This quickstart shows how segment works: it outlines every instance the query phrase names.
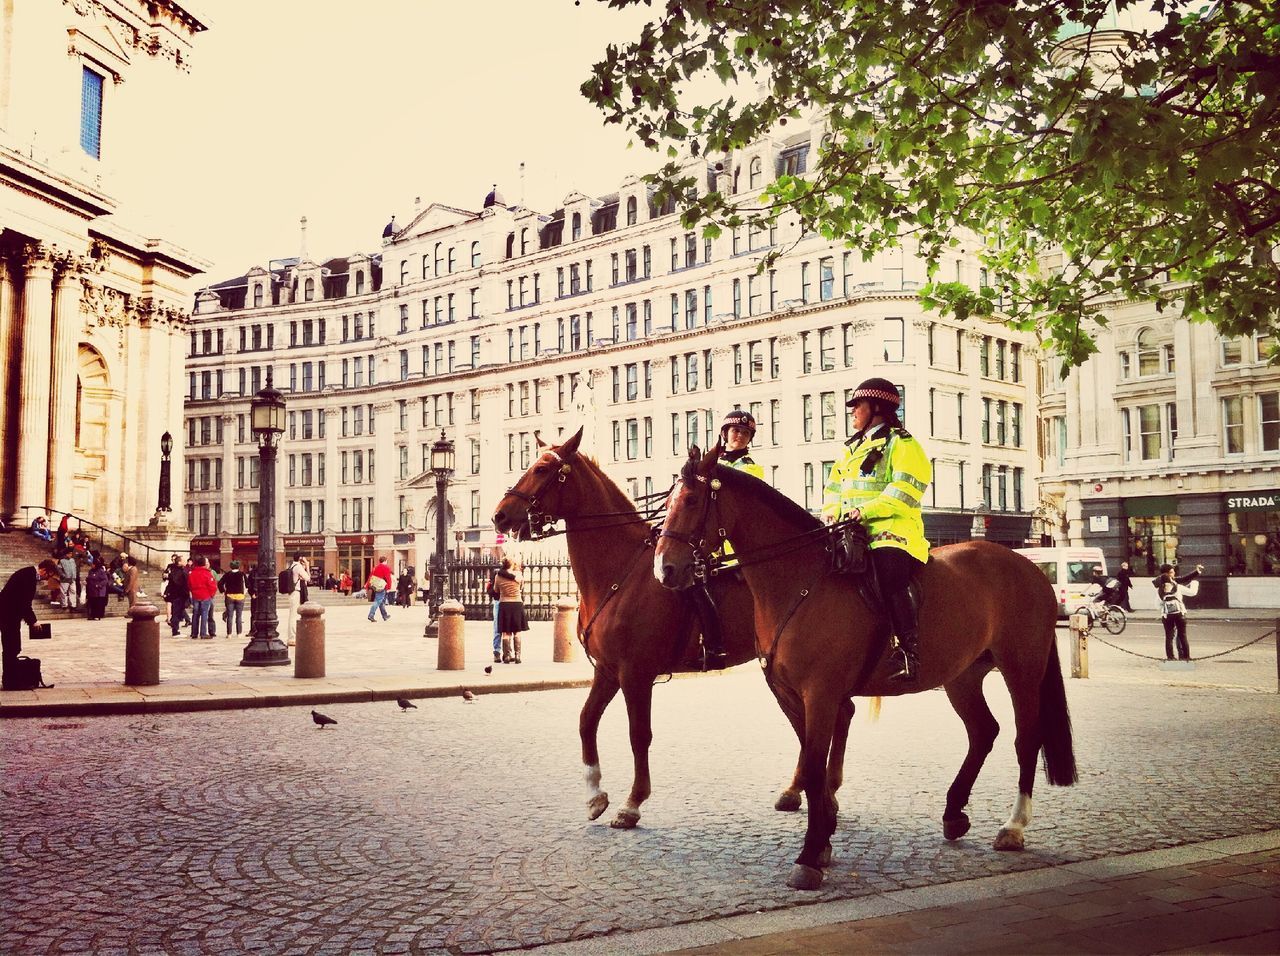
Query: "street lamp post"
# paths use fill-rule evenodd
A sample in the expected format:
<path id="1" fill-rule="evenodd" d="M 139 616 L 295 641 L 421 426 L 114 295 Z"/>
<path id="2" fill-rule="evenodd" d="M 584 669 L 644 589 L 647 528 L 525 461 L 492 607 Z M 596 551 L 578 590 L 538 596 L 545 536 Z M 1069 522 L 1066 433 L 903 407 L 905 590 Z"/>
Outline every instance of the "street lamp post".
<path id="1" fill-rule="evenodd" d="M 438 624 L 440 609 L 445 597 L 445 577 L 447 573 L 447 554 L 445 540 L 447 520 L 447 487 L 455 465 L 455 448 L 453 442 L 447 439 L 442 428 L 440 437 L 432 446 L 430 456 L 431 470 L 436 479 L 436 546 L 432 561 L 431 590 L 431 603 L 424 637 L 434 637 L 438 636 Z"/>
<path id="2" fill-rule="evenodd" d="M 157 514 L 171 512 L 171 455 L 173 447 L 173 440 L 170 432 L 166 431 L 161 438 L 162 457 L 159 482 Z"/>
<path id="3" fill-rule="evenodd" d="M 243 650 L 241 666 L 261 666 L 286 665 L 290 662 L 287 648 L 278 636 L 277 598 L 275 556 L 275 472 L 279 441 L 285 427 L 285 403 L 282 394 L 272 386 L 272 368 L 268 365 L 266 386 L 251 399 L 251 424 L 254 437 L 259 447 L 260 470 L 259 479 L 259 533 L 258 558 L 254 587 L 254 600 L 250 631 L 251 640 Z"/>

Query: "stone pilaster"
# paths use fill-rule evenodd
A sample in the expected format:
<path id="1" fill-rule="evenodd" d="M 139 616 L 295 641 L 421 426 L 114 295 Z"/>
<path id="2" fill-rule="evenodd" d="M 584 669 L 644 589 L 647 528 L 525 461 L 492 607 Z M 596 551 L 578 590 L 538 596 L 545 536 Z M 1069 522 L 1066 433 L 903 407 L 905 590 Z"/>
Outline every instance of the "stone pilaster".
<path id="1" fill-rule="evenodd" d="M 318 413 L 325 424 L 325 439 L 326 479 L 324 485 L 325 515 L 327 525 L 341 532 L 347 530 L 342 528 L 339 507 L 339 497 L 340 485 L 338 437 L 339 417 L 339 407 L 329 406 L 321 409 Z"/>
<path id="2" fill-rule="evenodd" d="M 21 338 L 21 376 L 19 386 L 19 433 L 22 437 L 17 454 L 17 504 L 43 507 L 51 503 L 46 501 L 48 471 L 49 417 L 51 392 L 50 361 L 52 346 L 51 326 L 53 302 L 53 261 L 49 249 L 33 243 L 25 249 L 22 260 L 25 277 L 22 305 Z"/>
<path id="3" fill-rule="evenodd" d="M 51 368 L 50 409 L 51 422 L 48 451 L 47 500 L 53 507 L 69 511 L 74 510 L 73 499 L 74 476 L 76 468 L 76 416 L 78 369 L 78 348 L 82 323 L 79 269 L 73 258 L 63 257 L 60 261 L 53 288 L 52 364 Z"/>
<path id="4" fill-rule="evenodd" d="M 17 368 L 12 359 L 20 354 L 14 334 L 17 327 L 17 309 L 16 290 L 11 273 L 9 259 L 0 255 L 0 515 L 6 522 L 12 518 L 14 504 L 17 442 L 9 442 L 10 420 L 19 405 L 16 394 L 17 375 L 11 374 L 11 365 Z"/>
<path id="5" fill-rule="evenodd" d="M 397 406 L 395 401 L 381 401 L 373 406 L 376 424 L 374 439 L 375 460 L 374 489 L 373 493 L 377 509 L 375 515 L 379 529 L 399 529 L 399 517 L 396 485 L 398 474 L 398 460 L 395 455 L 395 435 Z"/>

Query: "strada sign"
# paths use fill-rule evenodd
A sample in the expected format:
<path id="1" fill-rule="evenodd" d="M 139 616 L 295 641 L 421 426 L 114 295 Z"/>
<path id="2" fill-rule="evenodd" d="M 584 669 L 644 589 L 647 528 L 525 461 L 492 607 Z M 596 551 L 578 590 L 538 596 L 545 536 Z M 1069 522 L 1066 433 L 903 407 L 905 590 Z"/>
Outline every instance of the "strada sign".
<path id="1" fill-rule="evenodd" d="M 1227 512 L 1280 510 L 1280 490 L 1273 490 L 1229 495 L 1226 499 L 1226 508 Z"/>

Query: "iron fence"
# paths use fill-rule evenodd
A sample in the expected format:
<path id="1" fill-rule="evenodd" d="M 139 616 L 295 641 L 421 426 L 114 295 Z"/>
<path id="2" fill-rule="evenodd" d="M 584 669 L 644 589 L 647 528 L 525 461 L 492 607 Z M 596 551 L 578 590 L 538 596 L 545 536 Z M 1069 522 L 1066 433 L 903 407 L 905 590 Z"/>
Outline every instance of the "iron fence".
<path id="1" fill-rule="evenodd" d="M 577 588 L 568 559 L 535 559 L 523 565 L 519 572 L 523 581 L 522 596 L 528 620 L 549 621 L 554 619 L 557 602 L 564 597 L 576 598 Z M 462 560 L 450 560 L 448 595 L 464 604 L 466 620 L 489 620 L 492 616 L 492 601 L 487 593 L 486 588 L 490 575 L 501 563 L 488 558 L 470 558 Z"/>

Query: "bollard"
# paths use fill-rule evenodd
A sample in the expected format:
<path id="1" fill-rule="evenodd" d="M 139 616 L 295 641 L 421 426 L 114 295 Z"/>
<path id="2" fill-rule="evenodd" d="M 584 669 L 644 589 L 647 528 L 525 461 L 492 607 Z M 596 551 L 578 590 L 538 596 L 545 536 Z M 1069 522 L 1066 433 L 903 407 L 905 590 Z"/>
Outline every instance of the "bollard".
<path id="1" fill-rule="evenodd" d="M 575 655 L 578 601 L 566 597 L 559 600 L 554 621 L 553 640 L 553 663 L 568 663 L 574 661 Z"/>
<path id="2" fill-rule="evenodd" d="M 455 600 L 446 600 L 440 606 L 439 615 L 437 670 L 464 670 L 465 664 L 464 625 L 464 605 Z"/>
<path id="3" fill-rule="evenodd" d="M 1071 677 L 1076 678 L 1088 678 L 1089 674 L 1087 641 L 1089 629 L 1089 616 L 1085 614 L 1072 614 L 1069 619 L 1069 628 L 1072 639 L 1071 646 Z"/>
<path id="4" fill-rule="evenodd" d="M 1280 617 L 1275 620 L 1275 638 L 1277 657 L 1277 692 L 1280 693 Z"/>
<path id="5" fill-rule="evenodd" d="M 159 667 L 160 645 L 158 624 L 156 620 L 159 610 L 154 604 L 135 604 L 128 611 L 129 622 L 126 627 L 125 664 L 124 684 L 132 686 L 144 686 L 160 684 Z"/>
<path id="6" fill-rule="evenodd" d="M 299 606 L 300 620 L 297 626 L 294 659 L 294 678 L 323 678 L 325 674 L 325 626 L 324 617 L 325 609 L 322 605 L 308 603 Z"/>

